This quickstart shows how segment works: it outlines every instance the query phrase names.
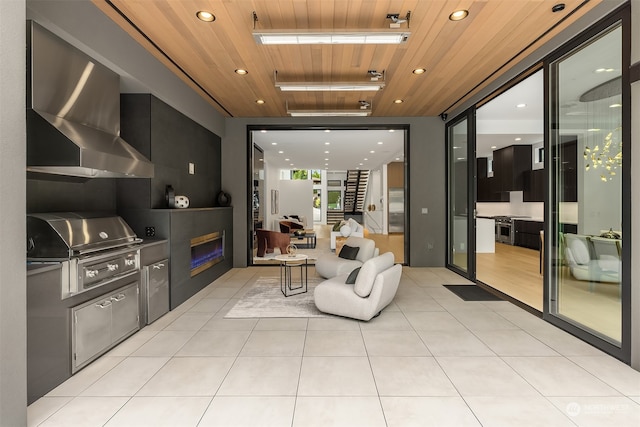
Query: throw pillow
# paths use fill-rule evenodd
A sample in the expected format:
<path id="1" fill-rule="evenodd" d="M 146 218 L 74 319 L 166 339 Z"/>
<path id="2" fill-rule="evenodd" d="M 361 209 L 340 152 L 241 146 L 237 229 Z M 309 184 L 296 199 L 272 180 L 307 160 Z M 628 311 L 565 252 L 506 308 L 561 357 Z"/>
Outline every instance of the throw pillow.
<path id="1" fill-rule="evenodd" d="M 340 221 L 336 222 L 333 226 L 332 231 L 339 231 L 341 226 L 342 226 L 342 222 Z"/>
<path id="2" fill-rule="evenodd" d="M 352 247 L 345 244 L 342 248 L 339 254 L 339 257 L 344 259 L 355 260 L 357 255 L 360 248 L 358 247 Z"/>
<path id="3" fill-rule="evenodd" d="M 361 267 L 357 267 L 359 268 L 354 269 L 348 276 L 345 282 L 345 284 L 355 284 L 356 279 Z"/>
<path id="4" fill-rule="evenodd" d="M 340 228 L 340 232 L 342 236 L 347 237 L 351 234 L 352 230 L 350 226 L 348 225 L 342 225 Z"/>

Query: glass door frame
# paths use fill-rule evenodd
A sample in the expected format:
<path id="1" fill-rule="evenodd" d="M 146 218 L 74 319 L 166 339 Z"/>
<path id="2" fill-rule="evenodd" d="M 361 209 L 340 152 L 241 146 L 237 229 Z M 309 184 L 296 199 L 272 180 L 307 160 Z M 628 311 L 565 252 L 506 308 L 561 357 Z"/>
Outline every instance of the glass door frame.
<path id="1" fill-rule="evenodd" d="M 556 135 L 555 129 L 558 106 L 553 97 L 556 90 L 552 65 L 618 23 L 620 23 L 622 31 L 622 141 L 631 141 L 631 98 L 629 68 L 630 64 L 631 23 L 630 8 L 626 5 L 591 27 L 561 47 L 545 59 L 545 126 L 544 151 L 551 154 Z M 553 260 L 552 254 L 557 250 L 557 239 L 544 238 L 544 284 L 543 319 L 588 343 L 629 364 L 631 356 L 631 241 L 622 246 L 622 272 L 621 295 L 622 312 L 621 327 L 621 346 L 619 347 L 552 313 L 551 299 L 555 294 L 557 283 L 552 282 Z M 556 227 L 557 206 L 551 202 L 557 200 L 551 155 L 546 155 L 545 160 L 545 167 L 547 171 L 545 182 L 545 193 L 544 230 L 545 236 L 556 236 L 558 231 Z M 631 168 L 630 143 L 626 143 L 626 151 L 623 155 L 622 178 L 622 227 L 625 235 L 630 236 L 631 232 Z"/>
<path id="2" fill-rule="evenodd" d="M 476 281 L 476 259 L 475 255 L 476 247 L 475 241 L 476 235 L 475 227 L 476 205 L 476 177 L 477 173 L 476 160 L 476 145 L 475 106 L 472 106 L 452 120 L 446 123 L 445 137 L 446 153 L 446 175 L 447 179 L 446 198 L 447 231 L 446 236 L 446 267 L 471 281 Z M 451 169 L 452 151 L 449 145 L 453 143 L 451 136 L 451 129 L 466 120 L 467 127 L 467 177 L 466 181 L 468 214 L 467 219 L 467 271 L 463 270 L 453 263 L 451 258 L 453 241 L 453 215 L 450 198 L 453 193 L 451 187 Z"/>

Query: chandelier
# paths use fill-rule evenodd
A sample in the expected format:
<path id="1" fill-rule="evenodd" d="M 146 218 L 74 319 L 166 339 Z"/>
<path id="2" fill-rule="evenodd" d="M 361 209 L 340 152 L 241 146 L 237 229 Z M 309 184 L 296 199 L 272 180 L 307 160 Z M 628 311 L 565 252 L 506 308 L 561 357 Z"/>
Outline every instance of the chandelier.
<path id="1" fill-rule="evenodd" d="M 611 181 L 617 174 L 618 167 L 622 168 L 622 141 L 620 137 L 621 127 L 617 127 L 606 135 L 602 147 L 598 144 L 592 149 L 586 145 L 583 155 L 586 161 L 585 168 L 586 172 L 592 169 L 600 169 L 600 179 L 604 182 Z"/>

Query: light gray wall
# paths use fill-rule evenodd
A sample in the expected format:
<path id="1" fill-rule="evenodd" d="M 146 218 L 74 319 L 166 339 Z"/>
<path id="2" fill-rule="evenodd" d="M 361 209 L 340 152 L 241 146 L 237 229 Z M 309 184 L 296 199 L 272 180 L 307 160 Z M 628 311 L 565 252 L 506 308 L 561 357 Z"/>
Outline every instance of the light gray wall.
<path id="1" fill-rule="evenodd" d="M 640 166 L 640 151 L 639 147 L 640 141 L 640 81 L 632 83 L 632 103 L 631 108 L 632 120 L 631 153 L 632 159 L 631 163 L 637 167 L 631 169 L 632 189 L 632 215 L 631 244 L 635 254 L 640 253 L 640 221 L 638 221 L 638 212 L 640 212 Z M 632 315 L 631 324 L 635 326 L 635 333 L 632 337 L 631 348 L 631 364 L 636 370 L 640 370 L 640 333 L 638 329 L 640 325 L 640 279 L 640 263 L 634 261 L 631 267 L 632 287 L 631 291 L 632 299 Z M 632 28 L 632 42 L 631 64 L 640 64 L 640 0 L 631 0 Z M 638 256 L 632 254 L 632 258 L 637 260 Z"/>
<path id="2" fill-rule="evenodd" d="M 0 426 L 26 426 L 26 251 L 25 243 L 26 227 L 25 168 L 26 160 L 25 107 L 25 5 L 24 0 L 2 0 L 0 5 L 0 193 L 2 200 L 8 201 L 0 211 L 0 316 Z"/>
<path id="3" fill-rule="evenodd" d="M 410 235 L 409 262 L 411 266 L 420 266 L 441 267 L 445 265 L 446 245 L 446 199 L 444 124 L 439 117 L 407 117 L 405 118 L 334 118 L 328 119 L 298 118 L 262 119 L 258 118 L 246 119 L 226 118 L 225 135 L 222 142 L 222 156 L 223 160 L 222 181 L 223 190 L 232 194 L 234 213 L 234 267 L 243 267 L 247 265 L 247 226 L 248 222 L 247 199 L 247 169 L 248 165 L 247 140 L 247 125 L 320 126 L 409 125 L 409 197 Z M 428 208 L 428 215 L 421 214 L 421 208 Z"/>

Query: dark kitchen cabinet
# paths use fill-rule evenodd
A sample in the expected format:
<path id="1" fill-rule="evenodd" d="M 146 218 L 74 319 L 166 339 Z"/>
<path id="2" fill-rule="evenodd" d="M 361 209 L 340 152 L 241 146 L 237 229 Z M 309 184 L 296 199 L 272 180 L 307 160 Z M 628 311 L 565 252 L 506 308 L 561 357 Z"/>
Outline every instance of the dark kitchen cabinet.
<path id="1" fill-rule="evenodd" d="M 528 202 L 544 202 L 544 193 L 545 169 L 537 169 L 535 170 L 527 171 L 524 175 L 524 180 L 523 201 Z"/>
<path id="2" fill-rule="evenodd" d="M 536 250 L 540 250 L 540 231 L 543 230 L 543 222 L 538 221 L 518 220 L 514 220 L 513 224 L 514 238 L 514 245 Z"/>
<path id="3" fill-rule="evenodd" d="M 492 202 L 509 201 L 508 193 L 501 192 L 495 178 L 488 176 L 488 160 L 485 156 L 481 158 L 477 158 L 477 167 L 476 171 L 477 181 L 477 202 Z"/>
<path id="4" fill-rule="evenodd" d="M 531 145 L 514 145 L 497 150 L 493 152 L 493 167 L 494 175 L 498 190 L 504 192 L 513 191 L 520 191 L 524 190 L 524 176 L 526 172 L 531 170 L 532 158 Z"/>
<path id="5" fill-rule="evenodd" d="M 575 136 L 561 136 L 561 144 L 559 152 L 559 177 L 562 190 L 560 196 L 560 201 L 565 202 L 578 202 L 577 191 L 577 140 Z"/>

